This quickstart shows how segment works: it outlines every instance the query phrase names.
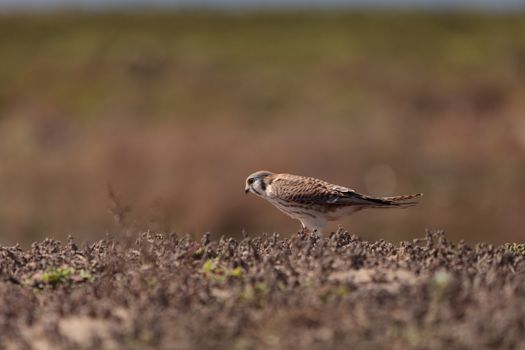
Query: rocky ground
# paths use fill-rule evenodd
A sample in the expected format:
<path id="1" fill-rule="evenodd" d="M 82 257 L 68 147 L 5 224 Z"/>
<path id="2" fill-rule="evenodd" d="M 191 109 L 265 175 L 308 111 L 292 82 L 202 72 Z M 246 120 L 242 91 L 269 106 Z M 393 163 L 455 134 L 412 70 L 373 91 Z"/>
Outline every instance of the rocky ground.
<path id="1" fill-rule="evenodd" d="M 299 233 L 288 239 L 281 239 L 279 235 L 247 236 L 240 241 L 224 238 L 212 242 L 207 235 L 198 241 L 176 235 L 143 234 L 136 239 L 109 239 L 77 247 L 72 239 L 64 243 L 52 240 L 35 243 L 27 252 L 17 247 L 0 247 L 0 349 L 71 349 L 75 348 L 130 349 L 158 348 L 173 349 L 322 349 L 408 349 L 525 349 L 525 251 L 520 244 L 508 244 L 503 246 L 454 244 L 447 241 L 442 232 L 428 232 L 423 239 L 395 244 L 383 241 L 367 242 L 342 230 L 322 238 Z"/>

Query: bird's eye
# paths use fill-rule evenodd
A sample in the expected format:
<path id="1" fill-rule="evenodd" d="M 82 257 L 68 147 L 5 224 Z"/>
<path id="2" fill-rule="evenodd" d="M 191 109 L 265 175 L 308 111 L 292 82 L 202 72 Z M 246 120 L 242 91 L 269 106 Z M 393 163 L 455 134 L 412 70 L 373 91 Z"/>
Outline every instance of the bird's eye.
<path id="1" fill-rule="evenodd" d="M 247 183 L 248 181 L 248 185 L 252 185 L 254 181 L 254 180 L 255 179 L 252 178 L 248 179 Z"/>

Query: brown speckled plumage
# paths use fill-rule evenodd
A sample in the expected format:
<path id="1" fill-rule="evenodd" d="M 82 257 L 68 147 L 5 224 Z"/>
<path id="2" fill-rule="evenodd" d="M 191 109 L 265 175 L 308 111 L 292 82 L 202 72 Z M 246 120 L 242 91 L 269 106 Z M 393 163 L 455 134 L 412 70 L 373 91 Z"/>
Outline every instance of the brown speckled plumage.
<path id="1" fill-rule="evenodd" d="M 387 197 L 372 197 L 361 194 L 349 188 L 332 184 L 319 179 L 289 174 L 276 174 L 266 171 L 260 171 L 248 176 L 245 191 L 250 191 L 261 197 L 265 198 L 279 209 L 290 216 L 301 221 L 303 227 L 316 231 L 320 231 L 327 221 L 336 220 L 343 216 L 349 215 L 357 211 L 367 208 L 390 208 L 394 207 L 401 208 L 408 207 L 418 203 L 410 200 L 421 196 L 421 194 Z"/>
<path id="2" fill-rule="evenodd" d="M 275 174 L 268 177 L 268 182 L 272 187 L 275 195 L 284 200 L 304 204 L 331 205 L 360 205 L 383 206 L 405 206 L 415 204 L 415 202 L 404 203 L 400 202 L 414 198 L 419 197 L 421 194 L 394 197 L 376 198 L 360 194 L 349 188 L 331 184 L 325 181 L 315 178 L 286 174 Z"/>

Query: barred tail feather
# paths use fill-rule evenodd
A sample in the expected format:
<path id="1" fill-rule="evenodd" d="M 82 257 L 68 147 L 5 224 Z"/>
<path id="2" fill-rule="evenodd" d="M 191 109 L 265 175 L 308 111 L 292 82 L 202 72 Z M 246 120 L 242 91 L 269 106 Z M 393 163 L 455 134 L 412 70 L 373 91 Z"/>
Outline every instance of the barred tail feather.
<path id="1" fill-rule="evenodd" d="M 363 207 L 386 208 L 402 208 L 412 206 L 418 203 L 416 201 L 409 201 L 412 199 L 422 196 L 422 194 L 405 195 L 388 197 L 373 197 L 357 193 L 358 192 L 352 192 L 348 198 L 349 199 L 347 203 L 353 205 L 362 205 Z"/>
<path id="2" fill-rule="evenodd" d="M 416 201 L 409 201 L 412 199 L 421 197 L 424 195 L 421 193 L 417 193 L 419 194 L 404 195 L 387 197 L 383 197 L 380 199 L 384 201 L 386 206 L 399 207 L 403 208 L 405 207 L 409 207 L 418 204 L 418 202 Z"/>
<path id="3" fill-rule="evenodd" d="M 421 197 L 424 195 L 421 193 L 417 193 L 419 194 L 404 195 L 388 197 L 383 197 L 382 199 L 387 201 L 400 202 L 401 202 L 415 198 Z"/>

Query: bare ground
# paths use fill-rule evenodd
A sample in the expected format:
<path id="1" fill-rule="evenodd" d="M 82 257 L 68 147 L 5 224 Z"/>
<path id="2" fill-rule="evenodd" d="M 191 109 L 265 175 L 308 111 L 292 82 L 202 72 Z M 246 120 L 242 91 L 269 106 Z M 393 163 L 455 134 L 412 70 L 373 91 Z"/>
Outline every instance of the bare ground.
<path id="1" fill-rule="evenodd" d="M 0 349 L 69 349 L 74 348 L 129 349 L 157 348 L 174 349 L 206 348 L 225 349 L 281 349 L 290 348 L 313 349 L 372 349 L 379 348 L 402 349 L 525 349 L 525 261 L 521 245 L 494 246 L 482 244 L 471 247 L 463 243 L 451 244 L 441 232 L 428 232 L 425 239 L 395 244 L 383 241 L 368 242 L 341 230 L 325 238 L 313 237 L 300 233 L 289 239 L 282 239 L 277 235 L 245 238 L 239 241 L 225 238 L 212 242 L 207 235 L 198 241 L 176 235 L 144 234 L 132 242 L 128 239 L 109 239 L 77 247 L 71 238 L 67 243 L 49 240 L 33 244 L 30 250 L 24 251 L 17 247 L 0 247 Z"/>

